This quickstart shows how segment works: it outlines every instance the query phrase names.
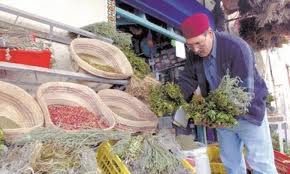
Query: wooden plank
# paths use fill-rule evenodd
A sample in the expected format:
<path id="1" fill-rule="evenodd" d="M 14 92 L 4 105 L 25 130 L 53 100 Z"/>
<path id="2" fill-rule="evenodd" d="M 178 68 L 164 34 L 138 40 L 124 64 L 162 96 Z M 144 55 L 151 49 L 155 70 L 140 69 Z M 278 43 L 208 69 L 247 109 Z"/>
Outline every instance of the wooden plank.
<path id="1" fill-rule="evenodd" d="M 112 40 L 104 37 L 100 35 L 95 35 L 95 34 L 82 29 L 65 24 L 49 19 L 45 18 L 35 14 L 29 13 L 20 9 L 19 9 L 5 5 L 0 3 L 0 11 L 2 11 L 29 19 L 35 21 L 55 27 L 71 32 L 75 33 L 79 35 L 91 38 L 93 38 L 105 41 L 111 43 L 112 43 Z"/>
<path id="2" fill-rule="evenodd" d="M 4 62 L 0 62 L 0 69 L 11 71 L 20 71 L 29 72 L 34 73 L 32 72 L 40 73 L 52 76 L 60 76 L 73 79 L 80 80 L 85 80 L 99 83 L 116 84 L 120 85 L 124 85 L 128 84 L 128 80 L 120 80 L 108 79 L 87 74 L 74 72 L 62 70 L 52 69 L 45 68 L 33 66 L 19 64 Z"/>

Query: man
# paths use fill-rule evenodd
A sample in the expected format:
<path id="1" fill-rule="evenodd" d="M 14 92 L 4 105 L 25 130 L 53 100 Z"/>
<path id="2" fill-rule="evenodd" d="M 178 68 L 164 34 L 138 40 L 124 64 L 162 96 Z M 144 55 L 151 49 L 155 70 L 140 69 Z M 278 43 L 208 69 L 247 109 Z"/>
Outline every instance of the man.
<path id="1" fill-rule="evenodd" d="M 201 90 L 201 94 L 206 97 L 210 91 L 215 90 L 223 77 L 228 71 L 231 77 L 240 77 L 242 81 L 240 85 L 246 88 L 247 91 L 253 93 L 254 97 L 252 101 L 247 115 L 237 116 L 238 125 L 231 128 L 217 128 L 217 134 L 221 151 L 221 159 L 229 174 L 246 174 L 245 160 L 242 154 L 244 145 L 246 149 L 246 159 L 251 168 L 253 169 L 254 173 L 273 174 L 277 173 L 274 163 L 273 151 L 268 122 L 265 110 L 265 100 L 268 93 L 267 88 L 264 81 L 257 72 L 254 63 L 254 54 L 249 45 L 243 40 L 237 37 L 224 33 L 214 32 L 209 26 L 208 18 L 205 14 L 197 13 L 185 19 L 182 23 L 180 27 L 183 34 L 186 39 L 186 45 L 190 50 L 188 54 L 184 69 L 179 79 L 179 84 L 186 100 L 190 101 L 194 91 L 199 86 Z"/>

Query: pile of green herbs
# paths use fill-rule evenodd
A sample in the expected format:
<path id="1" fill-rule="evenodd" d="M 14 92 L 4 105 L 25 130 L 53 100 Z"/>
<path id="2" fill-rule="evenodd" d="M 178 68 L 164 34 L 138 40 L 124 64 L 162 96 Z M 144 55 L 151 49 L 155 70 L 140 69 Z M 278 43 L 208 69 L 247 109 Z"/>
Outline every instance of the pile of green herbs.
<path id="1" fill-rule="evenodd" d="M 186 103 L 181 92 L 181 90 L 179 86 L 175 84 L 168 82 L 165 84 L 160 86 L 156 86 L 151 88 L 149 94 L 149 102 L 151 110 L 158 116 L 172 115 L 179 107 L 186 104 Z"/>
<path id="2" fill-rule="evenodd" d="M 150 73 L 150 68 L 143 58 L 137 56 L 134 52 L 131 47 L 131 35 L 129 34 L 116 31 L 115 27 L 110 23 L 105 22 L 101 22 L 101 23 L 92 24 L 82 28 L 93 33 L 102 35 L 113 40 L 113 44 L 119 48 L 125 54 L 129 61 L 133 69 L 135 75 L 140 78 L 143 78 Z"/>
<path id="3" fill-rule="evenodd" d="M 228 74 L 223 77 L 220 84 L 217 89 L 213 91 L 205 98 L 198 96 L 193 96 L 191 103 L 189 105 L 185 105 L 184 107 L 189 118 L 193 118 L 196 124 L 203 124 L 212 127 L 220 127 L 218 126 L 227 127 L 231 127 L 237 124 L 236 116 L 245 114 L 248 112 L 248 108 L 253 97 L 253 95 L 245 90 L 245 88 L 238 86 L 241 82 L 240 78 L 236 77 L 232 78 Z"/>

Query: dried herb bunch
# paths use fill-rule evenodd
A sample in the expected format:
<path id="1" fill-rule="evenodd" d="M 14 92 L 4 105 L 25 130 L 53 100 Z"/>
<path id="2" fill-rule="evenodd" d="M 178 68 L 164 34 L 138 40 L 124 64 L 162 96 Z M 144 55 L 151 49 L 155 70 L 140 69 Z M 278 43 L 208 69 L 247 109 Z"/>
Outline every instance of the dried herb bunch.
<path id="1" fill-rule="evenodd" d="M 278 24 L 267 24 L 266 23 L 264 27 L 259 27 L 259 25 L 256 18 L 254 17 L 250 17 L 252 18 L 246 18 L 241 20 L 240 23 L 240 36 L 252 46 L 255 50 L 259 50 L 276 47 L 281 47 L 283 43 L 284 44 L 285 44 L 289 42 L 286 36 L 290 34 L 290 20 L 288 23 Z"/>
<path id="2" fill-rule="evenodd" d="M 263 27 L 267 24 L 273 23 L 276 24 L 281 24 L 286 22 L 290 20 L 290 1 L 288 0 L 254 0 L 256 1 L 250 0 L 240 0 L 239 3 L 239 9 L 242 15 L 247 15 L 255 17 L 257 20 L 259 27 Z"/>
<path id="3" fill-rule="evenodd" d="M 113 44 L 117 46 L 117 47 L 121 49 L 128 59 L 134 71 L 134 73 L 137 77 L 142 78 L 143 78 L 150 73 L 150 69 L 148 64 L 145 62 L 143 58 L 137 56 L 131 48 L 131 35 L 126 33 L 117 32 L 113 25 L 109 23 L 103 22 L 99 23 L 98 23 L 87 26 L 82 29 L 84 29 L 93 33 L 100 34 L 113 40 Z"/>
<path id="4" fill-rule="evenodd" d="M 110 23 L 105 22 L 101 22 L 99 23 L 93 24 L 83 27 L 83 29 L 96 34 L 104 36 L 113 40 L 113 44 L 119 47 L 120 48 L 130 48 L 131 46 L 131 35 L 126 33 L 117 32 L 114 26 Z"/>
<path id="5" fill-rule="evenodd" d="M 119 156 L 125 163 L 129 168 L 132 173 L 141 174 L 148 174 L 146 173 L 155 174 L 165 174 L 176 173 L 174 174 L 189 173 L 182 165 L 180 160 L 173 154 L 167 149 L 163 148 L 158 140 L 158 136 L 146 135 L 141 135 L 125 140 L 121 140 L 113 146 L 113 152 Z"/>
<path id="6" fill-rule="evenodd" d="M 239 9 L 241 13 L 242 19 L 240 22 L 240 35 L 253 47 L 258 50 L 265 49 L 273 47 L 281 47 L 281 45 L 288 42 L 285 36 L 290 34 L 290 0 L 260 0 L 256 1 L 246 0 L 239 0 Z"/>
<path id="7" fill-rule="evenodd" d="M 126 92 L 137 98 L 147 105 L 149 105 L 149 96 L 150 90 L 152 87 L 156 87 L 161 85 L 161 83 L 149 75 L 148 74 L 145 78 L 141 79 L 136 76 L 132 76 L 126 89 Z"/>
<path id="8" fill-rule="evenodd" d="M 62 174 L 67 173 L 75 174 L 92 172 L 96 173 L 97 169 L 97 163 L 94 150 L 85 146 L 81 148 L 65 147 L 61 144 L 45 143 L 35 142 L 33 143 L 27 143 L 22 146 L 18 146 L 14 145 L 9 147 L 6 155 L 1 156 L 0 165 L 0 173 L 4 174 L 15 173 L 43 173 L 58 173 Z"/>
<path id="9" fill-rule="evenodd" d="M 69 147 L 73 148 L 74 147 L 79 148 L 85 146 L 96 146 L 101 142 L 108 140 L 112 140 L 127 139 L 130 137 L 130 134 L 125 132 L 113 131 L 104 131 L 97 129 L 80 130 L 75 132 L 68 132 L 62 129 L 48 128 L 40 128 L 35 130 L 34 130 L 27 134 L 16 139 L 14 143 L 20 145 L 37 141 L 44 143 L 50 143 L 61 144 L 65 146 L 65 147 Z"/>
<path id="10" fill-rule="evenodd" d="M 154 87 L 150 89 L 149 96 L 149 103 L 152 110 L 155 114 L 159 116 L 163 116 L 167 114 L 171 115 L 175 111 L 177 110 L 179 106 L 183 105 L 186 103 L 184 99 L 180 89 L 178 85 L 168 82 L 165 85 Z"/>
<path id="11" fill-rule="evenodd" d="M 232 78 L 228 75 L 225 75 L 222 80 L 218 88 L 214 91 L 209 94 L 205 99 L 200 96 L 193 96 L 191 103 L 188 105 L 184 106 L 187 112 L 187 116 L 194 119 L 197 124 L 205 124 L 212 127 L 221 126 L 230 127 L 237 124 L 235 116 L 244 114 L 248 112 L 248 108 L 253 97 L 251 93 L 244 91 L 246 90 L 238 85 L 242 81 L 238 77 Z"/>

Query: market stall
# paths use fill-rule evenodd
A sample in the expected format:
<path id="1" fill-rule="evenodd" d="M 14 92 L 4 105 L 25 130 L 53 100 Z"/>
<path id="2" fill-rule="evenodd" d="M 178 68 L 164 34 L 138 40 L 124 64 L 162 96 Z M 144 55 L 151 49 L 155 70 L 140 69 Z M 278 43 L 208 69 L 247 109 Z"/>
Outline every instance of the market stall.
<path id="1" fill-rule="evenodd" d="M 185 41 L 178 28 L 182 20 L 193 13 L 202 12 L 209 16 L 211 28 L 215 29 L 216 23 L 214 13 L 201 3 L 197 1 L 186 0 L 182 1 L 146 1 L 125 0 L 119 1 L 107 0 L 108 18 L 107 22 L 100 22 L 87 25 L 81 29 L 32 14 L 0 3 L 0 11 L 18 16 L 14 23 L 21 17 L 47 25 L 51 28 L 48 33 L 0 22 L 0 78 L 0 173 L 6 174 L 15 173 L 31 174 L 35 173 L 104 174 L 168 174 L 223 174 L 227 172 L 219 156 L 220 150 L 213 127 L 232 127 L 238 124 L 236 115 L 247 114 L 253 95 L 238 85 L 241 81 L 238 77 L 232 77 L 228 74 L 223 77 L 219 86 L 206 97 L 196 94 L 187 102 L 176 82 L 179 70 L 183 69 L 185 59 L 176 55 L 177 45 Z M 65 57 L 70 57 L 64 65 L 69 69 L 50 66 L 59 61 L 53 57 L 60 47 L 50 47 L 57 42 L 67 49 Z M 280 173 L 289 173 L 288 156 L 275 150 L 275 164 Z M 155 50 L 137 49 L 144 41 L 146 37 L 146 43 L 156 45 Z M 65 30 L 66 35 L 54 35 L 54 28 Z M 232 13 L 233 9 L 226 5 L 228 11 Z M 274 101 L 269 99 L 269 106 Z M 277 139 L 282 142 L 281 136 Z M 215 1 L 216 5 L 221 1 Z M 246 150 L 242 153 L 247 154 Z"/>

